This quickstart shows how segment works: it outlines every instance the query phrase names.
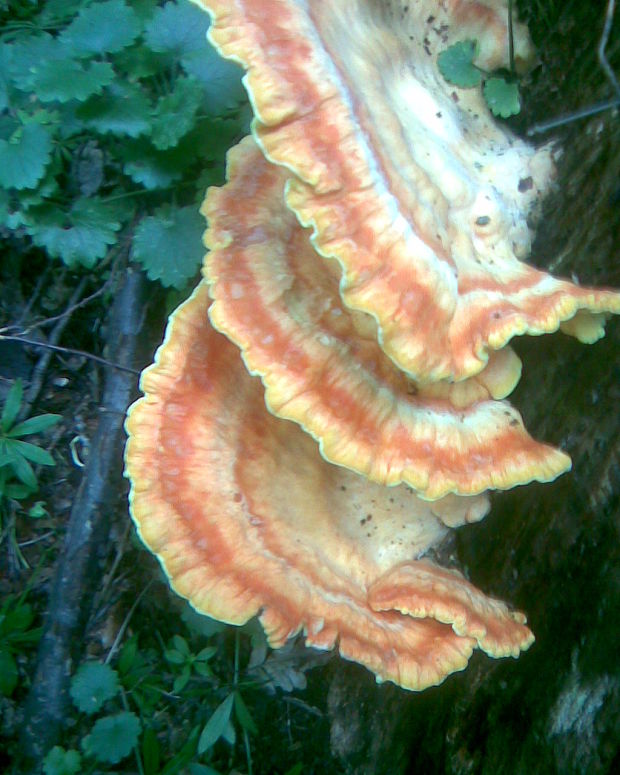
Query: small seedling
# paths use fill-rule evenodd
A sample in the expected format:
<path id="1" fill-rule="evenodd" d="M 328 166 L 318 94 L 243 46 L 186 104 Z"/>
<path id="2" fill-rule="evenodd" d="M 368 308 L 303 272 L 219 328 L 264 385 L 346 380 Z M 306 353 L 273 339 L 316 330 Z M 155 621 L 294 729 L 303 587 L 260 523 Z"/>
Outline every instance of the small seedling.
<path id="1" fill-rule="evenodd" d="M 38 489 L 38 482 L 31 464 L 50 466 L 54 466 L 55 462 L 50 453 L 34 444 L 23 441 L 23 437 L 42 432 L 59 422 L 62 416 L 54 414 L 45 414 L 30 418 L 22 422 L 16 422 L 22 403 L 23 389 L 21 380 L 16 380 L 7 395 L 0 420 L 0 498 L 11 498 L 19 500 L 26 498 Z"/>
<path id="2" fill-rule="evenodd" d="M 479 86 L 484 82 L 483 94 L 488 107 L 495 116 L 506 118 L 519 113 L 521 108 L 519 94 L 518 84 L 514 75 L 510 74 L 501 74 L 493 75 L 476 66 L 474 61 L 478 53 L 478 43 L 474 40 L 464 40 L 458 42 L 439 54 L 438 61 L 439 68 L 446 81 L 462 88 L 471 88 Z"/>

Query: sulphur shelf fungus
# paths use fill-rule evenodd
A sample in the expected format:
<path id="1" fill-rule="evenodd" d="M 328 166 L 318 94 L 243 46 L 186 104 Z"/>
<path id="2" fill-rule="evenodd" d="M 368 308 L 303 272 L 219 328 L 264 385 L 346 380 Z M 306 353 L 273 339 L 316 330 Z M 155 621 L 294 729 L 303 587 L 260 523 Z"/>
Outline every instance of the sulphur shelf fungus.
<path id="1" fill-rule="evenodd" d="M 131 481 L 131 512 L 144 543 L 158 556 L 174 589 L 200 612 L 236 625 L 258 615 L 273 648 L 302 631 L 309 646 L 332 649 L 406 689 L 421 690 L 464 668 L 475 647 L 494 657 L 516 656 L 534 641 L 523 615 L 479 591 L 456 570 L 440 567 L 436 557 L 451 529 L 482 519 L 488 510 L 488 491 L 554 478 L 571 466 L 567 455 L 530 437 L 517 410 L 506 401 L 521 376 L 521 362 L 507 344 L 513 336 L 563 330 L 589 343 L 602 335 L 605 314 L 620 311 L 619 293 L 583 288 L 525 265 L 531 237 L 527 222 L 550 183 L 554 169 L 548 146 L 536 151 L 494 123 L 478 90 L 456 90 L 439 75 L 436 55 L 457 39 L 477 38 L 480 66 L 500 67 L 508 56 L 506 3 L 499 0 L 402 3 L 372 0 L 200 0 L 213 19 L 209 37 L 221 54 L 242 63 L 255 116 L 252 135 L 229 152 L 226 185 L 209 191 L 202 210 L 208 221 L 203 283 L 171 317 L 164 342 L 140 383 L 145 396 L 129 409 L 126 472 Z M 525 67 L 533 54 L 525 28 L 515 24 L 516 64 Z"/>

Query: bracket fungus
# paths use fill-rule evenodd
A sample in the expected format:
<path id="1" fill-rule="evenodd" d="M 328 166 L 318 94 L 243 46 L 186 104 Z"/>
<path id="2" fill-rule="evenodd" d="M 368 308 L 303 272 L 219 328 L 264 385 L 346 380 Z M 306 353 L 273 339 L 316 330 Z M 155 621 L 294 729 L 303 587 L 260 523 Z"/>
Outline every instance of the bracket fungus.
<path id="1" fill-rule="evenodd" d="M 521 362 L 507 344 L 513 336 L 563 330 L 588 343 L 602 336 L 604 315 L 620 311 L 620 293 L 577 286 L 525 265 L 531 238 L 528 222 L 554 174 L 550 147 L 535 150 L 494 123 L 477 90 L 455 92 L 438 73 L 436 54 L 458 38 L 478 38 L 480 65 L 501 66 L 507 55 L 506 3 L 501 0 L 401 3 L 388 0 L 197 0 L 213 16 L 209 37 L 222 55 L 242 63 L 255 115 L 251 135 L 229 152 L 226 185 L 209 191 L 202 209 L 208 222 L 203 283 L 171 316 L 164 342 L 140 381 L 144 396 L 129 409 L 126 472 L 131 481 L 131 512 L 144 543 L 158 556 L 175 590 L 205 614 L 238 625 L 257 614 L 273 647 L 303 631 L 307 645 L 338 651 L 406 689 L 420 690 L 463 668 L 476 646 L 493 657 L 516 656 L 534 641 L 523 615 L 474 588 L 457 570 L 440 567 L 435 556 L 451 529 L 483 518 L 489 507 L 487 491 L 552 479 L 571 466 L 566 454 L 532 438 L 507 398 L 521 377 Z M 525 27 L 515 24 L 516 61 L 525 66 L 533 55 Z"/>

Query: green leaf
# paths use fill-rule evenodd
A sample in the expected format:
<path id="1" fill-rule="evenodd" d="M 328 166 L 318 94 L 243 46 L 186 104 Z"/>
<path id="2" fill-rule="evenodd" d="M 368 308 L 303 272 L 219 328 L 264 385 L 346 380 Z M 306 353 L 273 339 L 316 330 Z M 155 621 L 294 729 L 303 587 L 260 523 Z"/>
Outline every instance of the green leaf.
<path id="1" fill-rule="evenodd" d="M 186 664 L 183 668 L 181 672 L 175 679 L 173 683 L 173 691 L 176 693 L 180 693 L 185 687 L 189 681 L 191 674 L 191 670 L 190 666 Z"/>
<path id="2" fill-rule="evenodd" d="M 521 108 L 518 84 L 515 82 L 510 82 L 503 78 L 499 77 L 493 77 L 486 80 L 483 90 L 484 97 L 492 113 L 496 116 L 506 118 L 519 113 Z"/>
<path id="3" fill-rule="evenodd" d="M 37 490 L 38 484 L 35 474 L 30 464 L 21 455 L 16 454 L 11 465 L 12 468 L 16 477 L 33 492 Z"/>
<path id="4" fill-rule="evenodd" d="M 4 486 L 3 493 L 5 497 L 17 500 L 22 500 L 32 495 L 33 489 L 24 485 L 9 483 Z"/>
<path id="5" fill-rule="evenodd" d="M 67 751 L 63 748 L 59 746 L 54 746 L 48 753 L 43 762 L 43 771 L 45 775 L 76 775 L 82 771 L 81 762 L 81 757 L 78 751 L 71 749 Z"/>
<path id="6" fill-rule="evenodd" d="M 168 187 L 172 182 L 181 178 L 183 174 L 183 167 L 192 159 L 183 154 L 178 146 L 167 151 L 158 151 L 149 144 L 141 142 L 126 145 L 120 152 L 124 161 L 123 171 L 135 182 L 150 190 Z"/>
<path id="7" fill-rule="evenodd" d="M 464 88 L 474 87 L 480 84 L 482 79 L 482 72 L 472 64 L 477 52 L 477 43 L 473 40 L 465 40 L 456 43 L 438 55 L 438 65 L 442 74 L 447 81 L 457 86 Z"/>
<path id="8" fill-rule="evenodd" d="M 205 229 L 205 224 L 202 217 L 193 206 L 182 208 L 174 208 L 165 204 L 157 211 L 155 216 L 149 216 L 142 219 L 135 231 L 132 248 L 132 258 L 143 265 L 149 278 L 153 280 L 160 280 L 164 286 L 182 287 L 198 270 L 204 253 L 202 246 L 202 235 Z"/>
<path id="9" fill-rule="evenodd" d="M 119 208 L 96 197 L 86 198 L 82 197 L 74 201 L 69 211 L 64 212 L 50 205 L 44 205 L 31 211 L 32 215 L 26 229 L 27 233 L 31 235 L 35 244 L 46 249 L 51 256 L 60 258 L 70 267 L 81 265 L 91 269 L 106 253 L 108 246 L 116 241 L 116 233 L 121 227 Z"/>
<path id="10" fill-rule="evenodd" d="M 55 38 L 49 34 L 44 33 L 40 35 L 27 35 L 18 40 L 9 47 L 10 51 L 9 70 L 12 81 L 18 88 L 26 92 L 33 91 L 39 72 L 38 66 L 43 62 L 47 69 L 54 62 L 71 57 L 69 51 Z"/>
<path id="11" fill-rule="evenodd" d="M 85 753 L 100 762 L 115 764 L 130 754 L 137 743 L 140 732 L 140 721 L 134 713 L 125 711 L 114 715 L 104 717 L 97 720 L 90 734 L 83 738 L 82 745 Z"/>
<path id="12" fill-rule="evenodd" d="M 109 63 L 95 61 L 83 62 L 73 59 L 65 59 L 54 61 L 42 61 L 32 66 L 31 72 L 35 74 L 33 81 L 33 90 L 42 102 L 49 102 L 53 101 L 66 102 L 75 99 L 79 101 L 83 101 L 92 95 L 101 93 L 102 89 L 114 80 L 114 72 L 112 67 Z"/>
<path id="13" fill-rule="evenodd" d="M 32 505 L 28 511 L 28 516 L 33 519 L 40 519 L 45 517 L 49 517 L 49 512 L 46 510 L 44 501 L 37 501 Z"/>
<path id="14" fill-rule="evenodd" d="M 203 88 L 206 112 L 212 117 L 219 116 L 237 107 L 247 99 L 246 94 L 242 81 L 243 71 L 240 66 L 233 62 L 222 58 L 207 41 L 201 50 L 184 55 L 181 61 L 186 72 L 196 78 Z"/>
<path id="15" fill-rule="evenodd" d="M 175 649 L 183 655 L 186 659 L 192 654 L 186 640 L 180 635 L 174 635 L 172 639 L 173 644 Z"/>
<path id="16" fill-rule="evenodd" d="M 217 652 L 217 648 L 213 646 L 209 647 L 205 647 L 196 655 L 195 660 L 198 662 L 205 662 L 211 659 Z"/>
<path id="17" fill-rule="evenodd" d="M 16 439 L 14 439 L 9 442 L 14 447 L 15 451 L 28 461 L 30 461 L 36 465 L 55 466 L 56 464 L 53 458 L 49 452 L 36 445 Z"/>
<path id="18" fill-rule="evenodd" d="M 34 621 L 34 613 L 30 604 L 21 602 L 13 597 L 9 596 L 2 608 L 2 617 L 0 620 L 0 632 L 7 643 L 20 641 L 24 634 Z"/>
<path id="19" fill-rule="evenodd" d="M 56 424 L 62 419 L 62 415 L 52 414 L 44 414 L 26 420 L 11 428 L 6 435 L 10 438 L 20 437 L 41 432 L 48 429 Z"/>
<path id="20" fill-rule="evenodd" d="M 179 58 L 197 51 L 204 51 L 206 47 L 206 34 L 209 24 L 209 17 L 197 7 L 187 2 L 178 3 L 172 2 L 167 2 L 161 7 L 156 10 L 145 31 L 145 42 L 152 51 L 172 54 Z"/>
<path id="21" fill-rule="evenodd" d="M 151 104 L 143 89 L 136 85 L 123 83 L 117 80 L 102 95 L 90 100 L 79 107 L 75 114 L 87 126 L 102 134 L 109 133 L 121 136 L 128 136 L 134 138 L 149 131 L 151 124 Z"/>
<path id="22" fill-rule="evenodd" d="M 20 408 L 23 395 L 23 385 L 21 379 L 17 379 L 12 385 L 6 397 L 5 402 L 0 420 L 0 428 L 5 433 L 14 423 Z"/>
<path id="23" fill-rule="evenodd" d="M 157 103 L 152 126 L 151 139 L 154 146 L 160 150 L 165 150 L 177 144 L 180 138 L 184 136 L 194 125 L 197 111 L 203 101 L 203 91 L 197 81 L 192 78 L 180 77 L 175 82 L 173 92 L 164 96 Z"/>
<path id="24" fill-rule="evenodd" d="M 187 660 L 186 656 L 181 653 L 175 649 L 169 649 L 164 652 L 165 659 L 172 664 L 180 665 L 184 664 Z"/>
<path id="25" fill-rule="evenodd" d="M 0 693 L 4 696 L 11 696 L 17 685 L 18 681 L 18 672 L 17 665 L 11 653 L 5 648 L 0 647 Z"/>
<path id="26" fill-rule="evenodd" d="M 37 123 L 29 123 L 16 129 L 8 141 L 0 138 L 0 187 L 21 189 L 35 187 L 44 175 L 46 167 L 50 160 L 52 149 L 52 137 L 49 129 Z"/>
<path id="27" fill-rule="evenodd" d="M 145 775 L 158 775 L 160 768 L 160 748 L 158 739 L 153 727 L 147 727 L 144 732 L 142 743 L 142 755 Z"/>
<path id="28" fill-rule="evenodd" d="M 234 696 L 234 703 L 236 716 L 242 728 L 254 735 L 258 735 L 258 729 L 239 691 L 235 691 Z"/>
<path id="29" fill-rule="evenodd" d="M 226 698 L 216 709 L 205 726 L 200 736 L 198 743 L 198 753 L 202 754 L 214 745 L 224 733 L 229 722 L 234 700 L 234 693 L 230 693 Z"/>
<path id="30" fill-rule="evenodd" d="M 118 661 L 118 669 L 122 677 L 129 672 L 133 665 L 138 651 L 138 645 L 137 636 L 133 635 L 122 647 Z"/>
<path id="31" fill-rule="evenodd" d="M 141 26 L 136 13 L 121 0 L 108 0 L 104 2 L 98 2 L 81 8 L 79 14 L 65 30 L 61 33 L 60 38 L 62 42 L 70 46 L 77 54 L 82 56 L 90 54 L 99 55 L 113 53 L 119 51 L 132 43 L 141 31 Z"/>
<path id="32" fill-rule="evenodd" d="M 76 14 L 80 7 L 84 4 L 84 0 L 47 0 L 41 4 L 41 11 L 37 19 L 41 28 L 63 26 Z"/>
<path id="33" fill-rule="evenodd" d="M 16 450 L 21 455 L 28 460 L 38 465 L 55 466 L 55 462 L 49 452 L 33 444 L 19 440 L 13 439 L 10 443 Z"/>
<path id="34" fill-rule="evenodd" d="M 92 714 L 100 710 L 104 703 L 116 695 L 119 690 L 118 676 L 115 670 L 100 662 L 90 662 L 82 665 L 73 677 L 71 681 L 70 693 L 74 703 L 79 710 L 88 714 Z"/>

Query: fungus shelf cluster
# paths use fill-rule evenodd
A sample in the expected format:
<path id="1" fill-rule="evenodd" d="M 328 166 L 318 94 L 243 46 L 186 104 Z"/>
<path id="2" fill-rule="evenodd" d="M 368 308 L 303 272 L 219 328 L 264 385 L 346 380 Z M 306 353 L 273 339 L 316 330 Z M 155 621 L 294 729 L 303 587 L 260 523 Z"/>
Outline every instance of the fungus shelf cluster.
<path id="1" fill-rule="evenodd" d="M 171 317 L 165 340 L 140 383 L 145 395 L 128 411 L 126 469 L 131 482 L 131 511 L 143 541 L 158 556 L 175 590 L 206 615 L 239 625 L 257 614 L 274 648 L 302 631 L 309 646 L 332 649 L 407 689 L 420 690 L 465 667 L 476 646 L 493 657 L 516 656 L 534 641 L 524 616 L 477 590 L 457 570 L 441 568 L 432 557 L 451 529 L 485 517 L 489 490 L 553 479 L 571 466 L 567 455 L 530 437 L 518 412 L 505 400 L 520 379 L 521 362 L 507 344 L 514 335 L 564 331 L 590 343 L 602 335 L 605 314 L 620 312 L 620 294 L 558 280 L 523 263 L 531 248 L 529 223 L 554 174 L 551 147 L 535 150 L 494 123 L 478 90 L 454 90 L 437 71 L 437 54 L 459 38 L 479 40 L 479 66 L 490 69 L 503 63 L 508 54 L 506 3 L 501 0 L 402 3 L 388 0 L 198 0 L 213 18 L 209 37 L 221 54 L 242 64 L 255 115 L 252 134 L 229 152 L 226 185 L 208 192 L 203 208 L 208 224 L 203 283 Z M 524 67 L 533 55 L 526 29 L 515 25 L 516 62 Z"/>

